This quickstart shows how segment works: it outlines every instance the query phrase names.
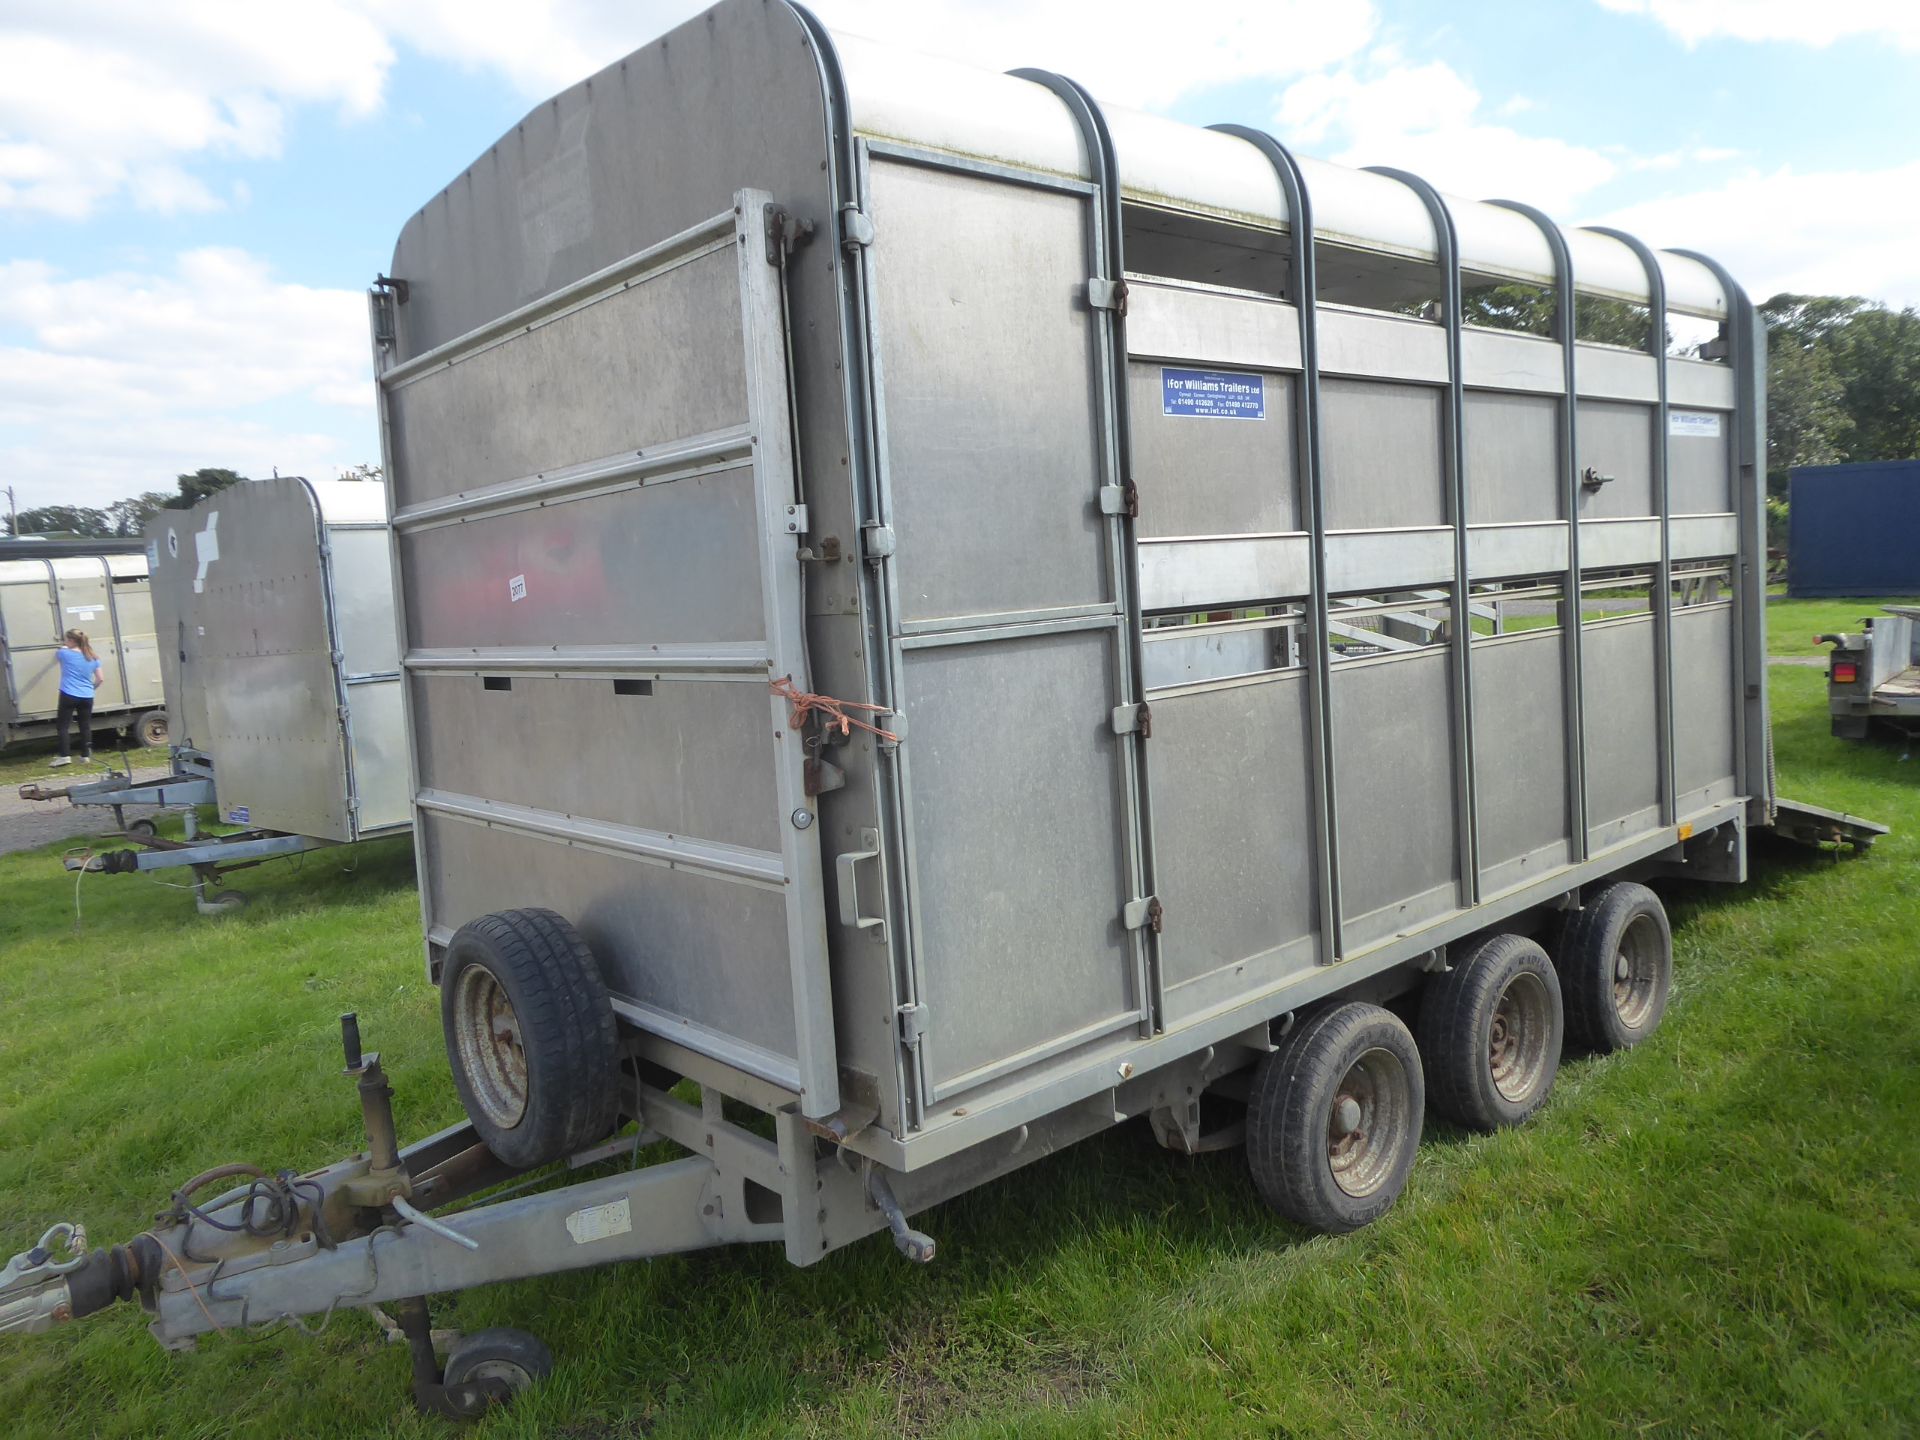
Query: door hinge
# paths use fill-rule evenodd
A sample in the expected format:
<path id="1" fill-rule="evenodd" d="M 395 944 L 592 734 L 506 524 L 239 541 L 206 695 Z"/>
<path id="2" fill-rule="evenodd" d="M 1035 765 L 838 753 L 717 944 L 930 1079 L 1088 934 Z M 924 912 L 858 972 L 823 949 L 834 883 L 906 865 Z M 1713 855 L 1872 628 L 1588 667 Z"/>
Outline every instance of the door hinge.
<path id="1" fill-rule="evenodd" d="M 791 535 L 806 534 L 809 527 L 808 507 L 802 504 L 784 506 L 783 525 L 784 533 Z"/>
<path id="2" fill-rule="evenodd" d="M 855 204 L 849 203 L 841 207 L 840 211 L 842 247 L 850 249 L 869 247 L 874 243 L 875 233 L 872 221 Z"/>
<path id="3" fill-rule="evenodd" d="M 1151 710 L 1147 703 L 1117 706 L 1112 712 L 1112 728 L 1118 736 L 1137 732 L 1143 739 L 1151 738 Z"/>
<path id="4" fill-rule="evenodd" d="M 864 555 L 868 561 L 875 562 L 891 557 L 895 552 L 895 536 L 891 527 L 869 523 L 862 527 Z"/>
<path id="5" fill-rule="evenodd" d="M 1139 502 L 1137 486 L 1130 482 L 1123 485 L 1107 485 L 1099 488 L 1099 507 L 1102 514 L 1137 519 Z"/>
<path id="6" fill-rule="evenodd" d="M 1113 280 L 1100 277 L 1089 278 L 1087 287 L 1088 301 L 1091 308 L 1109 310 L 1124 318 L 1127 311 L 1128 288 L 1125 280 Z"/>
<path id="7" fill-rule="evenodd" d="M 1156 934 L 1162 932 L 1164 912 L 1162 904 L 1157 896 L 1148 896 L 1128 902 L 1123 911 L 1123 925 L 1128 930 L 1147 928 Z"/>
<path id="8" fill-rule="evenodd" d="M 922 1003 L 899 1006 L 896 1012 L 900 1043 L 907 1048 L 917 1048 L 927 1029 L 928 1006 Z"/>

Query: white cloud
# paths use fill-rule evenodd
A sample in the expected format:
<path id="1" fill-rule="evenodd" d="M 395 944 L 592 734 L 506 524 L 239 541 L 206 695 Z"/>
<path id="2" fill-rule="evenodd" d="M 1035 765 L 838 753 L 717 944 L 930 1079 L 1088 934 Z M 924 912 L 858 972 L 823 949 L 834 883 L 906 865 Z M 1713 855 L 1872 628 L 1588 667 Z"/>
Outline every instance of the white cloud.
<path id="1" fill-rule="evenodd" d="M 1920 5 L 1913 0 L 1779 0 L 1597 0 L 1602 7 L 1620 13 L 1650 16 L 1690 47 L 1711 39 L 1726 38 L 1749 41 L 1781 41 L 1823 47 L 1844 39 L 1859 37 L 1883 39 L 1906 49 L 1920 49 Z"/>
<path id="2" fill-rule="evenodd" d="M 1897 305 L 1920 305 L 1920 251 L 1912 240 L 1920 231 L 1920 161 L 1883 170 L 1800 173 L 1788 167 L 1765 173 L 1753 170 L 1713 189 L 1641 202 L 1615 211 L 1598 221 L 1634 233 L 1655 247 L 1680 246 L 1709 253 L 1724 262 L 1757 301 L 1779 292 L 1861 294 Z"/>
<path id="3" fill-rule="evenodd" d="M 1385 63 L 1377 51 L 1370 64 L 1306 76 L 1281 94 L 1275 119 L 1282 138 L 1306 147 L 1336 147 L 1330 158 L 1348 165 L 1391 165 L 1417 172 L 1443 190 L 1472 198 L 1517 193 L 1551 211 L 1564 211 L 1619 172 L 1617 163 L 1598 151 L 1551 137 L 1528 135 L 1485 118 L 1480 91 L 1443 61 L 1423 64 Z"/>
<path id="4" fill-rule="evenodd" d="M 279 154 L 287 107 L 297 104 L 328 104 L 351 116 L 375 110 L 393 53 L 382 28 L 347 0 L 306 0 L 290 5 L 259 5 L 247 0 L 177 0 L 165 5 L 126 5 L 100 0 L 13 0 L 0 18 L 0 206 L 81 219 L 109 197 L 124 194 L 143 209 L 205 209 L 219 203 L 207 187 L 180 168 L 185 162 L 207 156 L 270 157 Z"/>
<path id="5" fill-rule="evenodd" d="M 499 74 L 531 100 L 542 98 L 622 57 L 705 8 L 700 0 L 306 0 L 263 6 L 251 0 L 176 0 L 164 5 L 130 6 L 110 0 L 13 0 L 0 18 L 0 207 L 81 219 L 112 198 L 160 212 L 212 209 L 223 201 L 186 167 L 212 159 L 277 157 L 292 108 L 320 104 L 352 117 L 379 109 L 399 45 L 465 68 Z M 1060 68 L 1116 103 L 1153 108 L 1206 88 L 1251 78 L 1296 76 L 1349 57 L 1367 43 L 1378 24 L 1371 0 L 1328 6 L 1317 0 L 1217 0 L 1200 24 L 1180 24 L 1158 0 L 1114 0 L 1097 10 L 1072 0 L 921 0 L 821 0 L 818 9 L 831 26 L 997 68 L 1032 65 Z"/>
<path id="6" fill-rule="evenodd" d="M 259 259 L 233 249 L 186 252 L 166 273 L 123 272 L 73 279 L 40 262 L 0 263 L 0 336 L 18 335 L 14 343 L 0 343 L 0 469 L 20 492 L 21 505 L 65 502 L 100 504 L 144 489 L 165 488 L 172 474 L 206 465 L 230 466 L 246 473 L 332 473 L 333 467 L 375 458 L 364 297 L 355 291 L 318 289 L 277 280 Z M 276 423 L 274 412 L 299 414 L 291 424 Z"/>

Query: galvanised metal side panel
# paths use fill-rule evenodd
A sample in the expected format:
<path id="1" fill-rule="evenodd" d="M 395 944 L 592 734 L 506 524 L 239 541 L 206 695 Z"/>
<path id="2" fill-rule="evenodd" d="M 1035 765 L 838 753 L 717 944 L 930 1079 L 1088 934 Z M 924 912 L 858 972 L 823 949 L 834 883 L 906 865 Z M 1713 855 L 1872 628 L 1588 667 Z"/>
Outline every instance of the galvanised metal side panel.
<path id="1" fill-rule="evenodd" d="M 1087 207 L 1084 197 L 877 158 L 871 167 L 875 292 L 884 393 L 886 458 L 890 469 L 901 624 L 989 614 L 1015 614 L 1098 603 L 1113 596 L 1105 559 L 1105 521 L 1092 502 L 1099 484 L 1094 393 L 1089 380 L 1090 322 L 1084 298 L 1088 270 Z"/>
<path id="2" fill-rule="evenodd" d="M 755 493 L 751 468 L 743 467 L 622 492 L 579 499 L 400 534 L 400 569 L 413 645 L 426 648 L 750 641 L 764 636 L 763 595 L 755 537 Z"/>
<path id="3" fill-rule="evenodd" d="M 1794 468 L 1790 480 L 1789 527 L 1789 593 L 1794 596 L 1859 596 L 1920 595 L 1920 459 Z"/>
<path id="4" fill-rule="evenodd" d="M 1294 464 L 1292 376 L 1260 374 L 1263 394 L 1259 414 L 1228 418 L 1166 413 L 1164 371 L 1229 367 L 1198 362 L 1170 365 L 1133 361 L 1129 366 L 1132 474 L 1140 496 L 1136 532 L 1141 536 L 1189 536 L 1289 532 L 1301 529 Z"/>
<path id="5" fill-rule="evenodd" d="M 16 719 L 42 719 L 57 715 L 60 676 L 55 647 L 12 653 L 11 679 L 17 699 Z"/>
<path id="6" fill-rule="evenodd" d="M 1471 651 L 1480 857 L 1484 870 L 1569 840 L 1566 723 L 1563 678 L 1563 636 L 1554 629 L 1476 640 Z"/>
<path id="7" fill-rule="evenodd" d="M 619 288 L 512 341 L 464 356 L 401 384 L 391 426 L 404 506 L 662 444 L 739 423 L 746 413 L 734 247 L 726 241 L 630 289 Z M 688 352 L 651 343 L 655 335 L 687 333 L 693 316 L 712 326 L 711 346 Z"/>
<path id="8" fill-rule="evenodd" d="M 41 561 L 6 562 L 0 568 L 24 579 L 0 577 L 0 635 L 4 636 L 10 652 L 37 646 L 57 645 L 62 627 L 56 623 L 57 615 L 48 567 Z"/>
<path id="9" fill-rule="evenodd" d="M 1385 659 L 1336 661 L 1331 678 L 1342 899 L 1350 951 L 1457 907 L 1450 658 L 1443 647 Z"/>
<path id="10" fill-rule="evenodd" d="M 398 644 L 394 621 L 393 577 L 389 537 L 384 525 L 353 529 L 330 525 L 327 530 L 333 618 L 346 678 L 397 674 L 399 670 Z"/>
<path id="11" fill-rule="evenodd" d="M 775 782 L 762 683 L 661 678 L 645 681 L 529 674 L 491 677 L 491 684 L 480 674 L 424 672 L 412 676 L 412 715 L 422 775 L 436 789 L 765 851 L 778 851 L 782 817 L 766 802 Z"/>
<path id="12" fill-rule="evenodd" d="M 1729 602 L 1676 607 L 1673 620 L 1675 691 L 1675 771 L 1677 795 L 1693 804 L 1681 806 L 1681 814 L 1734 794 L 1735 753 L 1734 720 L 1733 607 Z"/>
<path id="13" fill-rule="evenodd" d="M 1595 851 L 1634 833 L 1631 826 L 1623 830 L 1617 822 L 1646 814 L 1658 803 L 1657 730 L 1653 681 L 1654 651 L 1651 616 L 1586 624 L 1582 640 L 1588 817 Z"/>
<path id="14" fill-rule="evenodd" d="M 151 597 L 163 688 L 168 712 L 170 745 L 206 751 L 212 731 L 205 686 L 186 683 L 183 667 L 189 640 L 197 565 L 195 561 L 196 530 L 189 512 L 164 511 L 149 522 L 146 533 Z"/>
<path id="15" fill-rule="evenodd" d="M 1722 514 L 1733 511 L 1733 417 L 1719 412 L 1673 409 L 1669 416 L 1669 508 L 1672 515 Z"/>
<path id="16" fill-rule="evenodd" d="M 1487 391 L 1468 391 L 1464 401 L 1467 510 L 1470 525 L 1564 520 L 1563 490 L 1559 470 L 1559 398 Z"/>
<path id="17" fill-rule="evenodd" d="M 1583 474 L 1590 469 L 1613 478 L 1596 488 L 1582 488 L 1579 519 L 1592 520 L 1656 514 L 1651 476 L 1654 439 L 1654 408 L 1645 405 L 1581 398 L 1577 415 L 1578 467 Z"/>
<path id="18" fill-rule="evenodd" d="M 115 576 L 112 595 L 120 658 L 125 670 L 129 706 L 139 708 L 163 705 L 165 696 L 159 646 L 156 638 L 149 578 L 144 573 L 136 577 Z"/>
<path id="19" fill-rule="evenodd" d="M 1322 443 L 1328 530 L 1347 530 L 1447 524 L 1446 500 L 1441 460 L 1442 391 L 1434 387 L 1360 380 L 1326 379 L 1321 384 Z"/>
<path id="20" fill-rule="evenodd" d="M 652 1028 L 705 1053 L 717 1052 L 779 1084 L 794 1088 L 795 1021 L 786 942 L 785 900 L 780 887 L 734 883 L 684 867 L 642 862 L 594 848 L 584 840 L 539 839 L 424 811 L 416 819 L 424 832 L 431 911 L 445 924 L 510 908 L 543 906 L 560 912 L 579 928 L 592 949 L 617 1006 L 633 1014 L 639 1006 Z"/>
<path id="21" fill-rule="evenodd" d="M 1153 809 L 1156 837 L 1156 884 L 1168 916 L 1160 947 L 1164 1023 L 1171 1028 L 1185 1017 L 1251 993 L 1316 963 L 1315 873 L 1308 709 L 1304 671 L 1297 671 L 1195 692 L 1152 696 Z"/>
<path id="22" fill-rule="evenodd" d="M 216 794 L 222 816 L 239 824 L 344 842 L 355 838 L 343 702 L 336 665 L 318 515 L 305 481 L 287 477 L 232 486 L 177 516 L 163 516 L 153 523 L 156 616 L 161 634 L 172 634 L 185 658 L 175 666 L 184 709 L 192 719 L 190 743 L 214 757 Z"/>
<path id="23" fill-rule="evenodd" d="M 1198 627 L 1181 626 L 1150 632 L 1143 646 L 1142 681 L 1148 691 L 1252 674 L 1275 668 L 1278 633 L 1267 629 L 1216 632 Z M 1248 589 L 1241 598 L 1259 593 Z"/>
<path id="24" fill-rule="evenodd" d="M 1111 714 L 1113 637 L 1111 627 L 906 650 L 904 669 L 909 738 L 902 750 L 916 878 L 913 913 L 927 1015 L 924 1064 L 933 1098 L 960 1092 L 987 1071 L 1036 1061 L 1090 1030 L 1097 1035 L 1134 1022 L 1142 1009 L 1120 914 L 1127 899 Z"/>
<path id="25" fill-rule="evenodd" d="M 405 827 L 411 823 L 411 786 L 402 681 L 398 678 L 346 682 L 351 721 L 350 758 L 355 802 L 355 831 L 358 837 Z"/>

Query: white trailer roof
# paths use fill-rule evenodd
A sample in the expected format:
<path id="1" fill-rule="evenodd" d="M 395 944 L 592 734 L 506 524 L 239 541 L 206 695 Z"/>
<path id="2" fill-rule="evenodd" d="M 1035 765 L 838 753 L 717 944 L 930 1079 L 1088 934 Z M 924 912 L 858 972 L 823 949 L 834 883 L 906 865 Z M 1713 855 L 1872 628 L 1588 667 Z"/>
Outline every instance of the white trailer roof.
<path id="1" fill-rule="evenodd" d="M 857 131 L 911 145 L 1088 179 L 1092 178 L 1078 127 L 1060 100 L 1038 83 L 834 32 Z M 1273 228 L 1287 227 L 1286 206 L 1271 165 L 1251 144 L 1229 135 L 1131 110 L 1103 105 L 1126 198 Z M 1318 239 L 1377 253 L 1432 260 L 1437 243 L 1425 207 L 1412 190 L 1391 178 L 1301 157 Z M 1528 217 L 1490 204 L 1448 196 L 1464 271 L 1551 285 L 1554 266 L 1546 239 Z M 1647 304 L 1650 290 L 1641 262 L 1627 245 L 1607 236 L 1563 226 L 1579 291 Z M 1728 297 L 1710 269 L 1695 260 L 1661 253 L 1668 309 L 1712 319 L 1726 318 Z"/>

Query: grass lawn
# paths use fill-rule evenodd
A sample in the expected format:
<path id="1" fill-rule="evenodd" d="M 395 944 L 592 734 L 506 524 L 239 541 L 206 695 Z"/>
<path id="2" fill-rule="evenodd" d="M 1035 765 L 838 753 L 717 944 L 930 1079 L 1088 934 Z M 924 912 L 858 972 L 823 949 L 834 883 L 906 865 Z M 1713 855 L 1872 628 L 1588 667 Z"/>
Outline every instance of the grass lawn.
<path id="1" fill-rule="evenodd" d="M 1261 1209 L 1233 1152 L 1190 1161 L 1159 1151 L 1137 1124 L 1078 1147 L 923 1216 L 941 1258 L 920 1271 L 876 1237 L 798 1271 L 769 1249 L 717 1252 L 474 1292 L 442 1303 L 438 1325 L 519 1324 L 545 1337 L 561 1361 L 553 1381 L 480 1427 L 485 1436 L 1065 1436 L 1909 1435 L 1920 1432 L 1920 905 L 1920 764 L 1828 737 L 1820 671 L 1777 667 L 1772 674 L 1781 783 L 1790 795 L 1890 822 L 1896 830 L 1861 861 L 1762 846 L 1747 888 L 1674 887 L 1676 994 L 1662 1031 L 1633 1053 L 1568 1062 L 1549 1108 L 1527 1129 L 1479 1138 L 1431 1126 L 1404 1201 L 1381 1225 L 1346 1239 L 1308 1238 Z M 236 916 L 197 920 L 185 896 L 120 876 L 84 880 L 76 934 L 73 885 L 49 852 L 0 859 L 0 1252 L 25 1248 L 51 1219 L 84 1219 L 100 1243 L 137 1233 L 183 1177 L 225 1160 L 308 1167 L 358 1147 L 357 1105 L 338 1069 L 336 1014 L 357 1008 L 370 1046 L 384 1051 L 407 1135 L 457 1119 L 432 994 L 422 979 L 409 853 L 392 842 L 362 849 L 353 875 L 323 853 L 240 880 L 255 904 Z M 339 1315 L 323 1336 L 205 1341 L 195 1355 L 164 1356 L 125 1306 L 51 1336 L 0 1342 L 0 1429 L 29 1436 L 427 1436 L 450 1431 L 410 1411 L 406 1355 L 358 1312 Z M 1831 623 L 1792 601 L 1771 607 L 1781 635 Z"/>

